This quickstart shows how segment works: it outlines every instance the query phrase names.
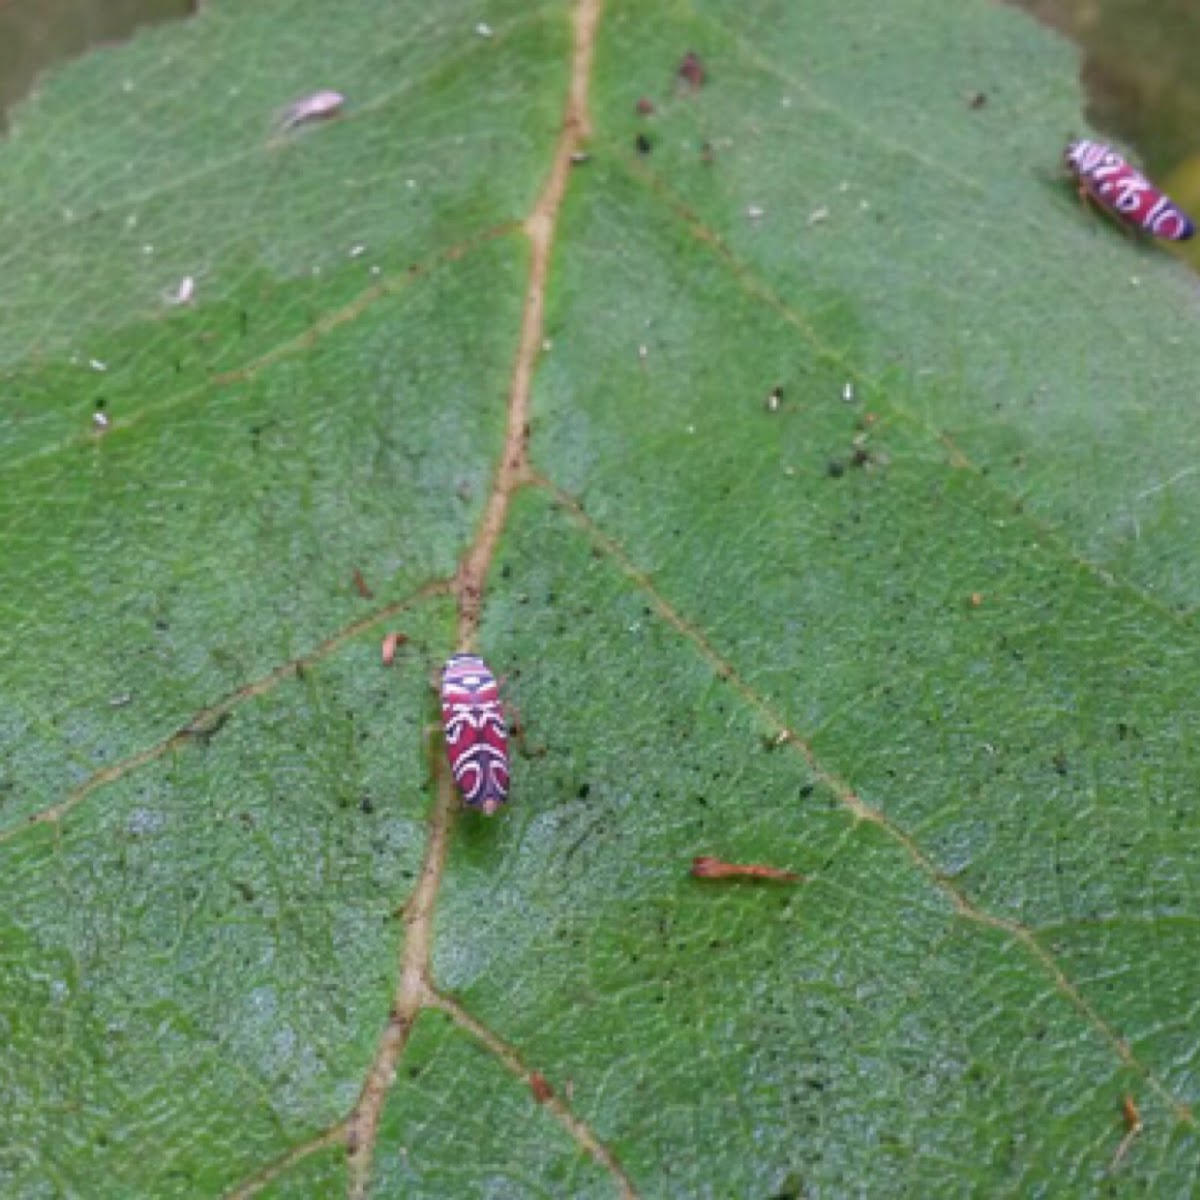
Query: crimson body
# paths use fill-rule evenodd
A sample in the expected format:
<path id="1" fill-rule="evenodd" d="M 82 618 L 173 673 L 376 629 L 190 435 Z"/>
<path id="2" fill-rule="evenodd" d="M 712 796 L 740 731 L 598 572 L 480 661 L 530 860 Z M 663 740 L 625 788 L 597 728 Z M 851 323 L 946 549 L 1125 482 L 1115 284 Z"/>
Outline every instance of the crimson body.
<path id="1" fill-rule="evenodd" d="M 448 659 L 442 673 L 441 703 L 447 755 L 453 778 L 466 804 L 490 816 L 508 799 L 509 771 L 507 731 L 495 678 L 481 658 L 471 654 L 458 654 Z"/>
<path id="2" fill-rule="evenodd" d="M 1064 152 L 1065 165 L 1089 196 L 1126 222 L 1143 229 L 1154 236 L 1175 241 L 1187 240 L 1193 236 L 1195 228 L 1190 218 L 1144 176 L 1108 145 L 1088 140 L 1070 142 Z"/>

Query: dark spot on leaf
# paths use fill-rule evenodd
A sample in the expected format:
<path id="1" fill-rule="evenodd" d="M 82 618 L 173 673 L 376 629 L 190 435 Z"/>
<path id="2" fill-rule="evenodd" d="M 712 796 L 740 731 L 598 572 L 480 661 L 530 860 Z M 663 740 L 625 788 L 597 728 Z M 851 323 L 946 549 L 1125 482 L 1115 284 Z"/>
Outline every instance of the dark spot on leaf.
<path id="1" fill-rule="evenodd" d="M 636 138 L 635 145 L 638 155 L 646 156 L 651 154 L 652 144 L 649 138 L 644 134 L 639 133 Z"/>
<path id="2" fill-rule="evenodd" d="M 679 79 L 690 91 L 698 91 L 704 84 L 706 80 L 706 72 L 702 62 L 698 55 L 692 51 L 688 51 L 683 58 L 679 66 L 677 73 Z"/>
<path id="3" fill-rule="evenodd" d="M 845 468 L 844 463 L 839 460 L 829 460 L 826 469 L 829 476 L 833 478 L 839 478 L 844 474 Z"/>

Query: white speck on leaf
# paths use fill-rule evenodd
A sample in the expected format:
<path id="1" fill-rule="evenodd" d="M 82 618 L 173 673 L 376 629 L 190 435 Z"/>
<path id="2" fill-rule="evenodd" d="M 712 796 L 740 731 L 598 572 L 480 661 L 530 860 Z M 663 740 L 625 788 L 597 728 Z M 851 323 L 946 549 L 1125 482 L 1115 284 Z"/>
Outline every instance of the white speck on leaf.
<path id="1" fill-rule="evenodd" d="M 107 371 L 107 364 L 100 360 L 93 358 L 88 361 L 91 369 L 97 372 L 103 372 Z"/>
<path id="2" fill-rule="evenodd" d="M 349 250 L 349 257 L 353 259 L 361 256 L 365 251 L 366 247 L 362 244 L 356 244 Z"/>
<path id="3" fill-rule="evenodd" d="M 182 279 L 175 290 L 168 298 L 170 303 L 174 305 L 185 305 L 190 303 L 195 293 L 195 279 L 189 275 Z"/>
<path id="4" fill-rule="evenodd" d="M 95 432 L 102 433 L 108 430 L 109 424 L 109 419 L 106 413 L 102 411 L 94 411 L 92 419 L 92 427 Z"/>
<path id="5" fill-rule="evenodd" d="M 752 220 L 760 220 L 765 214 L 765 210 L 761 207 L 757 205 L 749 205 L 745 211 L 745 215 Z"/>
<path id="6" fill-rule="evenodd" d="M 475 32 L 480 38 L 489 39 L 493 37 L 493 30 L 488 24 L 481 22 L 475 26 Z"/>
<path id="7" fill-rule="evenodd" d="M 324 89 L 310 94 L 292 103 L 286 110 L 282 119 L 282 125 L 285 130 L 306 123 L 330 118 L 338 115 L 345 103 L 344 95 L 334 90 Z"/>
<path id="8" fill-rule="evenodd" d="M 807 223 L 810 227 L 825 221 L 829 215 L 829 211 L 827 207 L 822 206 L 814 210 L 808 217 Z"/>

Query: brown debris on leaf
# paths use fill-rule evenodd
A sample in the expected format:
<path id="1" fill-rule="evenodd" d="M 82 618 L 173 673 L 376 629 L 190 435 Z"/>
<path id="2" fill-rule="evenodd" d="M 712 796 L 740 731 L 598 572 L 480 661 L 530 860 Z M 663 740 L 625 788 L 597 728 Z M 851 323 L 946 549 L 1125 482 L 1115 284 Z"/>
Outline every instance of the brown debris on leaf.
<path id="1" fill-rule="evenodd" d="M 407 635 L 400 632 L 390 632 L 384 638 L 381 647 L 382 666 L 389 667 L 393 664 L 397 648 L 408 641 Z"/>
<path id="2" fill-rule="evenodd" d="M 739 879 L 743 878 L 760 879 L 782 882 L 798 882 L 802 877 L 796 873 L 783 869 L 757 864 L 733 864 L 711 856 L 698 856 L 693 859 L 691 873 L 694 878 L 713 879 Z"/>
<path id="3" fill-rule="evenodd" d="M 530 1072 L 529 1079 L 530 1088 L 534 1098 L 539 1104 L 544 1104 L 554 1096 L 553 1088 L 541 1073 L 535 1070 Z"/>
<path id="4" fill-rule="evenodd" d="M 692 51 L 688 51 L 682 59 L 677 72 L 677 78 L 686 89 L 694 92 L 699 91 L 706 81 L 706 71 L 698 55 Z"/>
<path id="5" fill-rule="evenodd" d="M 655 106 L 652 100 L 644 96 L 639 98 L 635 106 L 637 114 L 643 116 L 647 116 L 652 115 L 655 111 Z"/>
<path id="6" fill-rule="evenodd" d="M 353 584 L 358 595 L 365 599 L 372 599 L 375 595 L 367 583 L 360 569 L 356 567 L 353 571 Z"/>
<path id="7" fill-rule="evenodd" d="M 1115 1171 L 1127 1154 L 1133 1141 L 1141 1134 L 1144 1128 L 1140 1112 L 1132 1096 L 1127 1094 L 1122 1097 L 1122 1111 L 1126 1132 L 1118 1146 L 1109 1168 L 1110 1173 Z"/>

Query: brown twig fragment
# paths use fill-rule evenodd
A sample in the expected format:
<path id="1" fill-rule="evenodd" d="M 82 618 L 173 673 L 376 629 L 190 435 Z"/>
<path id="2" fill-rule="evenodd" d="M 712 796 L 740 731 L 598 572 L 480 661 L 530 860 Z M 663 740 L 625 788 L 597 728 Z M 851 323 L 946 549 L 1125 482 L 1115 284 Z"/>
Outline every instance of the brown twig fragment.
<path id="1" fill-rule="evenodd" d="M 694 878 L 715 879 L 748 878 L 769 880 L 781 882 L 798 882 L 802 877 L 796 873 L 783 869 L 757 864 L 733 864 L 711 856 L 698 856 L 693 859 L 691 873 Z"/>

